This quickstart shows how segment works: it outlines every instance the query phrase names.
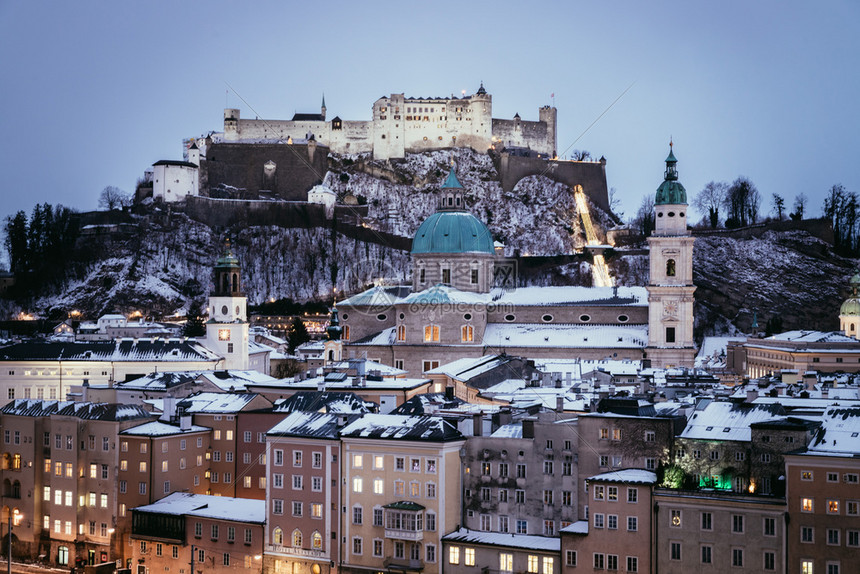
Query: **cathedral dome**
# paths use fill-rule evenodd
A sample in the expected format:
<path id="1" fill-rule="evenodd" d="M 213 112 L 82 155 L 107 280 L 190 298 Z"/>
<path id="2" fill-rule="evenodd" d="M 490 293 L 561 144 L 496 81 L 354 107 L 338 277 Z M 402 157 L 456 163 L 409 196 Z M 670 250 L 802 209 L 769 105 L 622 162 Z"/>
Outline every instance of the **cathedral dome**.
<path id="1" fill-rule="evenodd" d="M 850 279 L 849 284 L 852 290 L 852 295 L 844 301 L 840 309 L 840 316 L 860 316 L 860 297 L 858 297 L 858 288 L 860 288 L 860 273 L 857 273 Z"/>
<path id="2" fill-rule="evenodd" d="M 676 166 L 677 162 L 670 145 L 670 153 L 666 160 L 666 170 L 663 183 L 657 189 L 655 200 L 655 205 L 687 205 L 687 198 L 685 188 L 678 180 L 678 176 Z"/>
<path id="3" fill-rule="evenodd" d="M 494 246 L 492 237 L 487 226 L 470 213 L 463 211 L 439 211 L 432 215 L 422 223 L 413 239 L 412 254 L 427 253 L 459 253 L 478 252 L 490 254 L 494 254 Z"/>

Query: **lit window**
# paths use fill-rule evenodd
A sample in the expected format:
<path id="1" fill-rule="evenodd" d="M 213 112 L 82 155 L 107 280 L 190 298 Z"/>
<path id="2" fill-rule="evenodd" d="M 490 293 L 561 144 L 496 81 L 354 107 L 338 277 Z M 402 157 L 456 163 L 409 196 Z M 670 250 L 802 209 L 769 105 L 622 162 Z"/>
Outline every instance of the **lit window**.
<path id="1" fill-rule="evenodd" d="M 801 498 L 801 512 L 813 512 L 813 498 Z"/>

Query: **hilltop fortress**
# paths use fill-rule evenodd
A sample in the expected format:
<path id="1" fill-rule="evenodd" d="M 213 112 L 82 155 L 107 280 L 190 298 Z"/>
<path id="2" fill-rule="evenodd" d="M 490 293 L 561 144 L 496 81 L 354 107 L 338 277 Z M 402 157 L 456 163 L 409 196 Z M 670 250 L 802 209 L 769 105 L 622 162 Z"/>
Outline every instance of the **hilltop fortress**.
<path id="1" fill-rule="evenodd" d="M 239 109 L 225 109 L 223 134 L 219 139 L 224 142 L 264 143 L 313 140 L 339 154 L 372 152 L 374 159 L 404 158 L 406 154 L 455 147 L 469 147 L 481 153 L 495 147 L 526 148 L 544 157 L 554 157 L 557 149 L 557 109 L 547 105 L 539 108 L 539 121 L 523 121 L 517 113 L 512 120 L 492 118 L 492 96 L 481 85 L 475 94 L 461 97 L 412 98 L 397 93 L 377 99 L 372 106 L 372 119 L 368 121 L 342 120 L 339 116 L 327 121 L 324 97 L 319 114 L 297 113 L 289 120 L 242 119 Z"/>

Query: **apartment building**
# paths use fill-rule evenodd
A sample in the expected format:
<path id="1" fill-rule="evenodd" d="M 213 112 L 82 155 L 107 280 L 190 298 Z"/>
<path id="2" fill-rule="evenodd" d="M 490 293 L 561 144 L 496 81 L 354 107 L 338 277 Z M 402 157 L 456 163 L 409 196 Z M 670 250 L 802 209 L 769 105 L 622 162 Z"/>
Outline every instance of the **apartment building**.
<path id="1" fill-rule="evenodd" d="M 17 399 L 0 409 L 3 432 L 3 466 L 0 478 L 4 484 L 3 497 L 4 514 L 11 512 L 14 519 L 15 551 L 22 559 L 37 560 L 63 567 L 104 562 L 118 558 L 120 550 L 116 536 L 120 509 L 115 484 L 118 479 L 120 451 L 116 436 L 124 430 L 151 420 L 153 415 L 139 406 L 98 403 L 49 401 Z"/>
<path id="2" fill-rule="evenodd" d="M 271 411 L 272 404 L 268 399 L 254 393 L 215 393 L 207 392 L 190 396 L 176 402 L 176 414 L 192 416 L 194 424 L 211 428 L 211 449 L 208 468 L 209 472 L 210 494 L 232 497 L 236 496 L 240 483 L 244 492 L 257 492 L 254 498 L 263 499 L 258 476 L 257 490 L 253 488 L 253 479 L 250 487 L 245 488 L 245 476 L 240 477 L 240 469 L 247 470 L 252 463 L 246 463 L 243 448 L 254 443 L 245 443 L 245 431 L 255 432 L 250 428 L 242 428 L 240 441 L 238 414 L 264 410 Z M 258 456 L 258 460 L 261 465 L 265 465 L 264 454 Z M 262 428 L 256 431 L 263 433 L 268 429 Z"/>
<path id="3" fill-rule="evenodd" d="M 456 529 L 461 519 L 461 499 L 462 471 L 459 453 L 465 442 L 463 435 L 452 425 L 440 417 L 367 414 L 346 426 L 340 431 L 343 453 L 341 468 L 343 490 L 341 510 L 344 515 L 340 554 L 340 571 L 346 574 L 364 574 L 388 569 L 435 574 L 442 572 L 442 535 Z"/>
<path id="4" fill-rule="evenodd" d="M 788 514 L 791 518 L 787 526 L 786 538 L 790 550 L 787 572 L 791 574 L 841 574 L 855 571 L 860 563 L 860 407 L 829 407 L 822 418 L 822 426 L 817 430 L 807 448 L 785 456 L 785 465 Z"/>
<path id="5" fill-rule="evenodd" d="M 153 421 L 121 431 L 118 437 L 120 448 L 116 488 L 119 500 L 118 517 L 117 521 L 122 557 L 127 563 L 131 558 L 129 542 L 131 531 L 131 516 L 129 509 L 153 503 L 176 491 L 205 494 L 209 492 L 209 463 L 211 428 L 191 424 L 190 416 L 185 416 L 176 424 L 170 424 L 163 421 Z"/>
<path id="6" fill-rule="evenodd" d="M 328 574 L 334 570 L 333 565 L 340 564 L 341 543 L 340 538 L 347 517 L 341 512 L 341 455 L 340 430 L 356 419 L 357 415 L 330 414 L 314 412 L 295 412 L 287 416 L 267 432 L 267 447 L 269 458 L 267 482 L 266 535 L 264 565 L 267 572 L 311 572 L 315 574 Z"/>
<path id="7" fill-rule="evenodd" d="M 443 551 L 444 571 L 449 574 L 465 574 L 479 571 L 484 572 L 544 574 L 558 574 L 561 570 L 559 555 L 560 541 L 559 537 L 551 537 L 480 532 L 462 528 L 443 536 Z"/>
<path id="8" fill-rule="evenodd" d="M 615 571 L 630 572 L 652 572 L 653 552 L 656 543 L 652 520 L 652 496 L 657 477 L 654 472 L 640 469 L 618 469 L 587 478 L 586 509 L 584 518 L 561 530 L 561 549 L 562 573 Z"/>
<path id="9" fill-rule="evenodd" d="M 666 574 L 695 571 L 703 573 L 744 572 L 784 572 L 786 549 L 786 506 L 784 498 L 711 490 L 684 491 L 664 489 L 656 489 L 653 494 L 655 527 L 656 571 Z"/>
<path id="10" fill-rule="evenodd" d="M 246 573 L 263 573 L 263 532 L 265 520 L 265 501 L 203 495 L 190 493 L 174 493 L 157 502 L 132 509 L 133 521 L 130 542 L 134 574 L 150 574 L 195 572 Z"/>
<path id="11" fill-rule="evenodd" d="M 471 531 L 524 535 L 555 536 L 560 529 L 577 520 L 578 484 L 577 421 L 560 419 L 555 412 L 545 412 L 515 423 L 503 425 L 489 436 L 473 436 L 468 438 L 463 450 L 464 480 L 462 525 Z"/>

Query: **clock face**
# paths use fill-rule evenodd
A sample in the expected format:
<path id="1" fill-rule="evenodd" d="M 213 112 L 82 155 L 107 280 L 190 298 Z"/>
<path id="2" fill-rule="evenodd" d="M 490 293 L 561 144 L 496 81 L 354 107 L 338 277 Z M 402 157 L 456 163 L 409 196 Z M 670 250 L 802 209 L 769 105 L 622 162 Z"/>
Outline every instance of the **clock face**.
<path id="1" fill-rule="evenodd" d="M 676 515 L 672 517 L 672 522 L 674 526 L 680 526 L 681 522 L 681 517 Z"/>
<path id="2" fill-rule="evenodd" d="M 664 303 L 664 314 L 671 316 L 676 316 L 678 312 L 678 303 L 675 301 L 668 301 Z"/>
<path id="3" fill-rule="evenodd" d="M 222 341 L 229 341 L 230 339 L 230 330 L 228 329 L 220 329 L 218 332 L 218 339 Z"/>

